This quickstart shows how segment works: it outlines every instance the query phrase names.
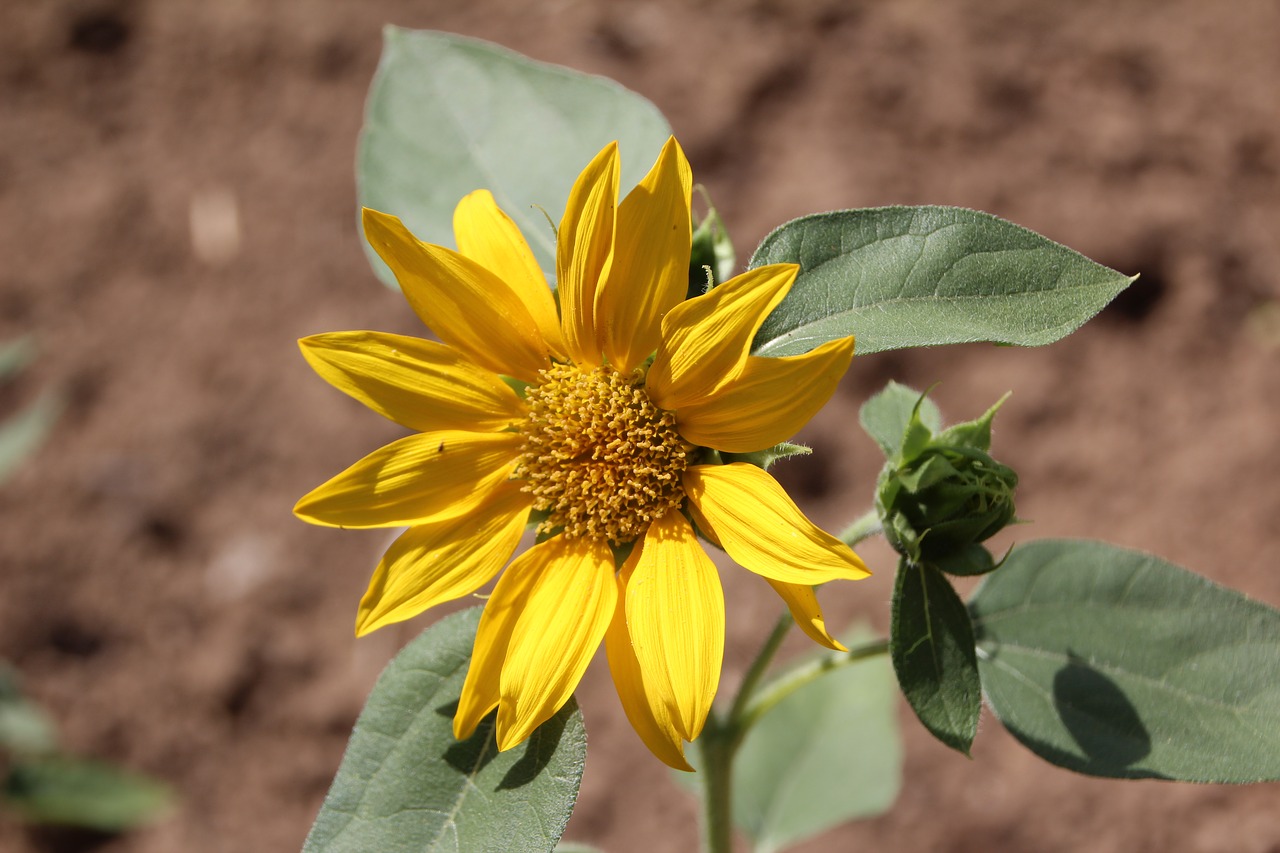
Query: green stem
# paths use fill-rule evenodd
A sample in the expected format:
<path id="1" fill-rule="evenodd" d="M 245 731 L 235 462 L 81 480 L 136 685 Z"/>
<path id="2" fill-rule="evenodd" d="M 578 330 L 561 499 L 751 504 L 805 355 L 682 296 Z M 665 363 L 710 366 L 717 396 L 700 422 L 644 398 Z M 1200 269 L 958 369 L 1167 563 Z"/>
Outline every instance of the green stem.
<path id="1" fill-rule="evenodd" d="M 773 629 L 743 679 L 728 715 L 728 728 L 734 729 L 740 728 L 737 723 L 776 653 L 794 622 L 788 611 L 780 616 Z"/>
<path id="2" fill-rule="evenodd" d="M 723 721 L 715 714 L 711 715 L 696 743 L 702 758 L 701 775 L 704 788 L 703 805 L 703 853 L 732 853 L 732 767 L 736 752 L 746 731 L 738 721 L 793 623 L 790 613 L 784 613 L 778 620 L 744 677 L 728 714 Z"/>
<path id="3" fill-rule="evenodd" d="M 763 693 L 746 707 L 738 718 L 734 720 L 735 727 L 745 732 L 762 716 L 793 692 L 829 672 L 843 668 L 872 657 L 888 653 L 889 643 L 887 639 L 881 639 L 852 649 L 848 652 L 825 656 L 792 670 L 768 686 Z"/>
<path id="4" fill-rule="evenodd" d="M 702 757 L 700 772 L 703 778 L 704 794 L 703 798 L 702 845 L 703 853 L 732 853 L 732 765 L 735 747 L 726 730 L 717 728 L 711 731 L 704 731 L 697 741 Z"/>
<path id="5" fill-rule="evenodd" d="M 746 673 L 729 712 L 723 719 L 712 712 L 694 746 L 701 752 L 700 774 L 703 784 L 702 853 L 732 853 L 732 770 L 737 751 L 747 733 L 759 718 L 796 690 L 827 673 L 888 652 L 888 640 L 878 640 L 839 654 L 829 655 L 798 667 L 770 684 L 756 696 L 760 682 L 793 623 L 792 617 L 787 612 L 779 619 Z"/>
<path id="6" fill-rule="evenodd" d="M 851 547 L 868 538 L 883 532 L 878 511 L 873 508 L 849 524 L 839 535 L 839 539 Z"/>

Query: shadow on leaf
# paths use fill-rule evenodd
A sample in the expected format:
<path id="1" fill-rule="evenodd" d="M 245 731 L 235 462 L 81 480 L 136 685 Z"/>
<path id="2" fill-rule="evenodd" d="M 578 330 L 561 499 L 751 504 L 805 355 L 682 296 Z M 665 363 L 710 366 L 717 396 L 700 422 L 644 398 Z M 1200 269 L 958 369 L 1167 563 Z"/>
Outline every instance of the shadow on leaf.
<path id="1" fill-rule="evenodd" d="M 481 772 L 484 768 L 498 753 L 493 734 L 497 712 L 491 712 L 479 724 L 471 737 L 463 741 L 455 741 L 445 750 L 443 758 L 453 769 L 467 776 L 474 776 Z M 436 708 L 437 713 L 451 718 L 456 710 L 457 701 Z"/>
<path id="2" fill-rule="evenodd" d="M 1068 650 L 1068 664 L 1055 674 L 1053 684 L 1053 700 L 1055 709 L 1069 733 L 1086 756 L 1088 764 L 1096 764 L 1107 768 L 1107 775 L 1118 775 L 1150 754 L 1151 739 L 1136 710 L 1116 683 Z"/>
<path id="3" fill-rule="evenodd" d="M 553 757 L 563 735 L 567 721 L 576 708 L 576 703 L 572 701 L 535 730 L 523 747 L 524 751 L 520 758 L 506 773 L 498 786 L 499 790 L 513 789 L 521 787 L 531 782 L 542 772 Z"/>

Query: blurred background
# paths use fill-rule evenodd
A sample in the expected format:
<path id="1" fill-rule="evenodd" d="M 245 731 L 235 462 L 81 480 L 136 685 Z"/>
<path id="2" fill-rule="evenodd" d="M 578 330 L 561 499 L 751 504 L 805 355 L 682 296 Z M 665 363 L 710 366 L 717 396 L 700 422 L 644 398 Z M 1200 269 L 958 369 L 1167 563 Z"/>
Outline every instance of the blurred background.
<path id="1" fill-rule="evenodd" d="M 297 850 L 326 791 L 364 697 L 386 660 L 435 616 L 354 640 L 353 614 L 387 535 L 306 527 L 289 512 L 297 497 L 399 432 L 327 386 L 299 358 L 295 338 L 315 332 L 364 328 L 417 334 L 416 321 L 399 296 L 376 281 L 357 242 L 353 165 L 364 96 L 378 59 L 384 22 L 485 37 L 537 58 L 609 76 L 651 98 L 668 117 L 745 258 L 772 226 L 810 211 L 900 203 L 960 204 L 1004 216 L 1142 279 L 1095 320 L 1067 340 L 1037 351 L 973 346 L 857 358 L 834 401 L 800 436 L 816 453 L 775 469 L 813 518 L 833 529 L 865 510 L 881 457 L 855 424 L 858 404 L 890 378 L 927 387 L 952 421 L 976 416 L 1007 389 L 1015 392 L 998 417 L 993 455 L 1020 471 L 1019 514 L 1033 523 L 1005 531 L 994 549 L 1037 536 L 1084 536 L 1148 550 L 1279 606 L 1275 550 L 1279 504 L 1280 369 L 1280 2 L 853 2 L 846 0 L 579 0 L 439 2 L 48 0 L 0 5 L 0 342 L 30 334 L 39 351 L 31 368 L 0 389 L 0 419 L 52 389 L 64 406 L 45 442 L 0 488 L 0 652 L 61 730 L 64 746 L 168 781 L 180 802 L 167 821 L 120 838 L 30 829 L 0 814 L 2 851 L 208 852 Z M 803 850 L 1280 851 L 1280 786 L 1229 787 L 1091 780 L 1042 764 L 986 716 L 970 761 L 932 740 L 903 706 L 906 782 L 894 811 L 809 843 Z M 565 837 L 621 853 L 694 849 L 697 812 L 627 726 L 600 658 L 579 693 L 592 743 L 579 804 Z M 732 689 L 779 608 L 766 586 L 744 572 L 726 576 L 730 633 L 723 684 Z M 829 623 L 887 627 L 893 560 L 880 543 L 862 549 L 877 577 L 823 591 Z"/>

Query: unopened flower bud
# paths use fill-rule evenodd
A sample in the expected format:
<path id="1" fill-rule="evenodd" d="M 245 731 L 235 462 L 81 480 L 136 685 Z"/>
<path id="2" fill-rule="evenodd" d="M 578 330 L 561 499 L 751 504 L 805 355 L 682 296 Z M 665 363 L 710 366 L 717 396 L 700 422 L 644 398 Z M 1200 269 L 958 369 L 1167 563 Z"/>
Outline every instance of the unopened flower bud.
<path id="1" fill-rule="evenodd" d="M 934 435 L 914 416 L 908 431 L 915 440 L 905 441 L 898 457 L 889 461 L 878 480 L 876 503 L 889 544 L 911 561 L 935 563 L 946 569 L 963 555 L 969 563 L 975 548 L 1015 519 L 1014 493 L 1018 480 L 1016 472 L 993 459 L 988 452 L 990 441 L 990 422 L 999 404 L 976 421 L 959 424 Z M 995 566 L 987 558 L 986 569 Z"/>

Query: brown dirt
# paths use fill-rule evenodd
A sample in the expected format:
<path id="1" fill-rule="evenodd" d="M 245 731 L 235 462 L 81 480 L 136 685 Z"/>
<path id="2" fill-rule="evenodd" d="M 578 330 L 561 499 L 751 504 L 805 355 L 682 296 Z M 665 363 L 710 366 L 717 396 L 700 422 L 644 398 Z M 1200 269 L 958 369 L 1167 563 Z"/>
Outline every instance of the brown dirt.
<path id="1" fill-rule="evenodd" d="M 998 422 L 997 452 L 1022 473 L 1021 514 L 1036 521 L 1004 538 L 1085 535 L 1157 552 L 1278 606 L 1275 542 L 1280 272 L 1280 6 L 1274 2 L 854 3 L 835 0 L 549 1 L 519 13 L 517 3 L 52 0 L 0 8 L 0 340 L 30 331 L 43 349 L 38 368 L 2 401 L 7 407 L 47 386 L 63 392 L 67 409 L 48 442 L 0 492 L 0 648 L 62 727 L 68 747 L 166 778 L 183 798 L 177 814 L 156 827 L 114 840 L 30 831 L 0 817 L 0 850 L 219 853 L 297 849 L 325 791 L 366 692 L 386 659 L 427 621 L 352 640 L 353 609 L 385 537 L 305 527 L 289 515 L 296 497 L 396 432 L 310 375 L 293 344 L 304 333 L 353 328 L 414 332 L 412 314 L 370 275 L 356 238 L 351 168 L 364 93 L 377 60 L 383 22 L 485 36 L 537 57 L 612 76 L 653 99 L 667 114 L 745 254 L 773 224 L 810 211 L 891 203 L 954 203 L 999 213 L 1143 279 L 1115 305 L 1067 342 L 1028 352 L 977 346 L 858 359 L 833 405 L 803 434 L 818 452 L 782 473 L 817 519 L 834 527 L 863 508 L 877 467 L 873 446 L 853 426 L 857 403 L 889 378 L 938 388 L 943 411 L 970 417 L 1008 388 L 1016 393 Z M 1279 786 L 1232 787 L 1098 781 L 1048 767 L 986 719 L 971 762 L 934 743 L 904 710 L 906 789 L 893 812 L 811 843 L 805 850 L 1280 851 Z M 695 812 L 629 730 L 599 666 L 580 692 L 593 742 L 579 806 L 567 835 L 616 853 L 694 849 Z M 729 579 L 730 634 L 725 683 L 733 684 L 777 605 L 744 574 Z M 858 616 L 883 629 L 892 571 L 886 550 L 870 547 L 877 578 L 825 593 L 834 622 Z M 243 226 L 240 244 L 194 248 L 188 222 L 192 208 L 225 210 L 232 202 Z"/>

